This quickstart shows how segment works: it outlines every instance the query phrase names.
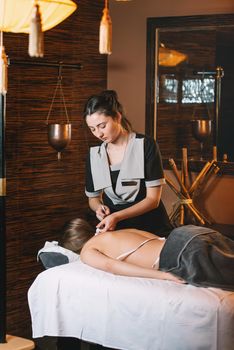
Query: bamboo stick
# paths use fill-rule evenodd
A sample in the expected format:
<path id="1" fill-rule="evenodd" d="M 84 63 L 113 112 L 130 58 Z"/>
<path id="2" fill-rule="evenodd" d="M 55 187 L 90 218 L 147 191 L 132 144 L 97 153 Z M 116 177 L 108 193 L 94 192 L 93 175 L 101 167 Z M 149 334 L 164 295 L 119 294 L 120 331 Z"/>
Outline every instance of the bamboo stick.
<path id="1" fill-rule="evenodd" d="M 183 225 L 184 223 L 184 208 L 183 204 L 180 204 L 179 207 L 179 221 L 180 225 Z M 181 181 L 185 186 L 185 178 L 184 163 L 182 158 L 181 167 Z"/>
<path id="2" fill-rule="evenodd" d="M 217 146 L 213 146 L 213 160 L 216 161 L 217 161 Z"/>
<path id="3" fill-rule="evenodd" d="M 174 223 L 175 223 L 179 215 L 179 206 L 177 206 L 175 210 L 173 212 L 170 217 L 170 220 Z"/>
<path id="4" fill-rule="evenodd" d="M 166 177 L 165 178 L 165 179 L 170 188 L 172 189 L 174 193 L 180 197 L 185 198 L 186 198 L 176 187 L 173 182 Z"/>
<path id="5" fill-rule="evenodd" d="M 197 187 L 201 179 L 204 178 L 207 173 L 213 164 L 214 163 L 213 159 L 210 163 L 209 160 L 204 166 L 192 184 L 189 190 L 188 189 L 189 194 L 193 193 Z"/>
<path id="6" fill-rule="evenodd" d="M 184 185 L 185 183 L 185 177 L 184 168 L 183 159 L 181 162 L 181 177 L 180 175 L 181 179 L 181 181 Z"/>
<path id="7" fill-rule="evenodd" d="M 180 204 L 180 225 L 184 225 L 185 211 L 184 205 L 182 204 Z"/>
<path id="8" fill-rule="evenodd" d="M 182 170 L 183 168 L 184 180 L 184 184 L 187 190 L 189 187 L 189 180 L 188 165 L 187 148 L 183 147 L 185 148 L 182 148 L 182 162 L 183 166 Z"/>
<path id="9" fill-rule="evenodd" d="M 179 172 L 177 168 L 176 164 L 172 158 L 169 159 L 169 164 L 170 164 L 174 173 L 179 184 L 181 188 L 181 190 L 187 198 L 190 198 L 190 196 L 186 188 L 182 182 L 180 177 Z"/>
<path id="10" fill-rule="evenodd" d="M 205 215 L 198 210 L 195 206 L 193 202 L 191 203 L 193 204 L 191 204 L 193 208 L 199 215 L 203 220 L 205 223 L 211 224 L 211 222 L 207 219 Z"/>
<path id="11" fill-rule="evenodd" d="M 188 202 L 187 205 L 190 210 L 197 219 L 203 226 L 205 223 L 204 219 L 199 215 L 201 214 L 197 212 L 197 209 L 193 208 L 195 207 L 190 204 Z"/>
<path id="12" fill-rule="evenodd" d="M 205 181 L 207 184 L 207 182 L 213 173 L 216 174 L 218 173 L 220 169 L 216 163 L 213 163 L 212 165 L 206 174 L 204 179 L 199 184 L 196 188 L 196 192 L 197 192 L 198 192 L 199 186 L 200 188 L 202 184 L 203 186 Z M 195 193 L 197 194 L 198 194 L 198 193 Z"/>

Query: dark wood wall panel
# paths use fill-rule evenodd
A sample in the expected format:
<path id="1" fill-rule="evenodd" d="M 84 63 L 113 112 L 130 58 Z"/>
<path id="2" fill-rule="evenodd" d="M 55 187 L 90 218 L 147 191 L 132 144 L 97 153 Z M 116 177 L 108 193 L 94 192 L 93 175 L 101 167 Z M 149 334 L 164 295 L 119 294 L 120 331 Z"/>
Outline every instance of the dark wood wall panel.
<path id="1" fill-rule="evenodd" d="M 205 140 L 202 155 L 204 159 L 213 159 L 213 145 L 217 145 L 218 160 L 222 160 L 224 155 L 228 155 L 228 161 L 233 163 L 234 146 L 232 134 L 234 123 L 232 118 L 234 105 L 234 101 L 232 97 L 233 73 L 233 29 L 234 18 L 233 14 L 194 15 L 192 16 L 148 18 L 147 23 L 146 88 L 146 134 L 153 135 L 155 116 L 155 108 L 157 108 L 156 125 L 157 140 L 166 166 L 168 165 L 168 158 L 181 159 L 181 147 L 187 147 L 189 159 L 200 163 L 201 153 L 200 144 L 192 132 L 192 119 L 211 119 L 211 135 Z M 198 103 L 182 103 L 181 99 L 182 93 L 182 81 L 191 78 L 203 77 L 202 73 L 213 72 L 212 76 L 215 77 L 214 71 L 220 66 L 224 69 L 224 75 L 222 79 L 219 118 L 217 118 L 217 78 L 215 84 L 214 101 Z M 187 59 L 176 67 L 165 67 L 159 66 L 157 71 L 158 79 L 156 92 L 155 65 L 155 58 L 156 28 L 159 42 L 167 48 L 177 50 L 187 55 Z M 173 74 L 178 83 L 178 93 L 165 89 L 165 77 Z M 222 173 L 232 174 L 233 165 L 225 163 L 222 167 Z M 172 98 L 173 94 L 178 96 L 177 103 L 169 103 L 165 97 Z M 157 96 L 157 107 L 155 101 Z"/>
<path id="2" fill-rule="evenodd" d="M 49 67 L 27 66 L 15 64 L 14 60 L 32 60 L 27 56 L 28 35 L 4 34 L 4 42 L 7 53 L 12 62 L 9 68 L 9 88 L 7 96 L 6 149 L 7 195 L 6 204 L 7 264 L 7 332 L 18 336 L 31 337 L 31 326 L 27 300 L 27 292 L 30 285 L 42 268 L 36 260 L 37 251 L 43 246 L 46 240 L 58 240 L 59 232 L 65 221 L 78 216 L 89 217 L 90 214 L 84 192 L 84 179 L 85 159 L 89 145 L 95 142 L 84 124 L 82 117 L 83 108 L 87 97 L 106 88 L 106 79 L 107 63 L 106 56 L 98 54 L 98 37 L 100 20 L 102 13 L 103 3 L 99 1 L 87 0 L 79 0 L 78 5 L 78 10 L 70 17 L 55 28 L 45 33 L 45 54 L 44 61 L 60 61 L 73 64 L 80 63 L 84 66 L 81 70 L 62 68 L 63 88 L 68 112 L 72 126 L 72 139 L 59 162 L 55 151 L 49 146 L 47 138 L 47 129 L 45 123 L 57 80 L 58 69 Z M 66 118 L 61 100 L 57 99 L 50 117 L 50 122 L 64 122 Z"/>

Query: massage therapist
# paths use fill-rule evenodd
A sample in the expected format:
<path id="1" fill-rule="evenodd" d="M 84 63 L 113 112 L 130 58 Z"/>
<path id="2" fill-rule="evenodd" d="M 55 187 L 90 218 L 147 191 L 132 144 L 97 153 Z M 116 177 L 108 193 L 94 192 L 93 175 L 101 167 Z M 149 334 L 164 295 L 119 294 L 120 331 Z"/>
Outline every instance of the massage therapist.
<path id="1" fill-rule="evenodd" d="M 161 200 L 162 186 L 165 182 L 163 172 L 160 152 L 157 143 L 151 138 L 147 136 L 133 132 L 130 122 L 126 118 L 123 107 L 119 101 L 116 92 L 112 90 L 107 90 L 95 95 L 91 96 L 86 103 L 84 110 L 84 117 L 88 127 L 95 137 L 102 142 L 99 146 L 91 147 L 87 158 L 86 171 L 86 194 L 89 200 L 89 206 L 95 213 L 100 222 L 96 227 L 103 232 L 111 230 L 127 228 L 134 228 L 147 231 L 162 236 L 168 236 L 172 228 L 167 213 Z"/>

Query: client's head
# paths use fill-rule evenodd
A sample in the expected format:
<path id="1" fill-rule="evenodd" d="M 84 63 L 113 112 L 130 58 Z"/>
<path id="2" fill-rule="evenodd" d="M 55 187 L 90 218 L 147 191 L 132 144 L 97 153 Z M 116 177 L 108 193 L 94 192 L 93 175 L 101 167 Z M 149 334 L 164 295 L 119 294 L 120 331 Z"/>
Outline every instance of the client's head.
<path id="1" fill-rule="evenodd" d="M 94 229 L 88 222 L 83 219 L 79 218 L 77 218 L 70 221 L 64 225 L 63 232 L 60 242 L 60 245 L 67 249 L 71 250 L 79 254 L 82 248 L 87 241 L 94 236 Z"/>

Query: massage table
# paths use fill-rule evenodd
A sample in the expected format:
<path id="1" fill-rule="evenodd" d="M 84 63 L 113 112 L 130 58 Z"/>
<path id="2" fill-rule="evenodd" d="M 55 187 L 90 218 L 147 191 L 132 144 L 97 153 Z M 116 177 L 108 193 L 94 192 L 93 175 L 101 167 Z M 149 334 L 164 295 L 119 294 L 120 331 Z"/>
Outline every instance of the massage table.
<path id="1" fill-rule="evenodd" d="M 38 275 L 28 291 L 28 299 L 32 323 L 33 338 L 38 338 L 46 336 L 59 337 L 72 337 L 114 349 L 137 350 L 234 350 L 234 292 L 213 288 L 204 288 L 181 284 L 170 281 L 120 276 L 95 269 L 82 263 L 78 257 L 71 262 L 47 269 Z"/>

